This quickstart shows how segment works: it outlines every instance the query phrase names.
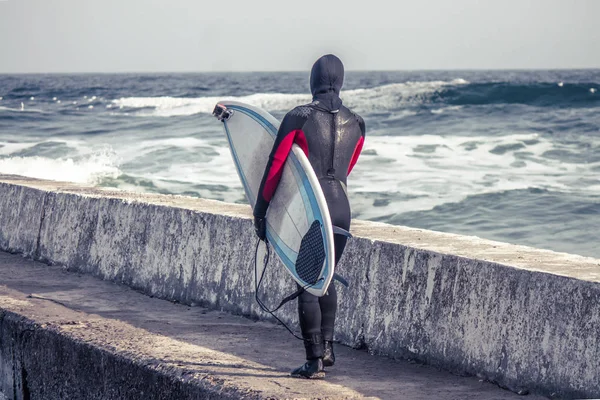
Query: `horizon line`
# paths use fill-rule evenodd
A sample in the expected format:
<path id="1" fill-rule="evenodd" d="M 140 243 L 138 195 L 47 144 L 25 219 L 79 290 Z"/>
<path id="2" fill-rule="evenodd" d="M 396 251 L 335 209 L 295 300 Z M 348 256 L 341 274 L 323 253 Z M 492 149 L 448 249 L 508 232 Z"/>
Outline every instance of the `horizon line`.
<path id="1" fill-rule="evenodd" d="M 0 75 L 56 75 L 71 74 L 75 75 L 94 74 L 190 74 L 217 74 L 221 73 L 226 74 L 265 73 L 306 73 L 311 71 L 305 70 L 186 70 L 176 71 L 172 70 L 144 71 L 127 70 L 123 71 L 65 71 L 39 72 L 6 72 L 0 71 Z M 545 67 L 541 68 L 537 67 L 503 68 L 450 68 L 446 69 L 432 68 L 410 69 L 350 69 L 345 71 L 346 73 L 361 72 L 451 72 L 502 71 L 557 71 L 580 70 L 600 70 L 600 67 Z"/>

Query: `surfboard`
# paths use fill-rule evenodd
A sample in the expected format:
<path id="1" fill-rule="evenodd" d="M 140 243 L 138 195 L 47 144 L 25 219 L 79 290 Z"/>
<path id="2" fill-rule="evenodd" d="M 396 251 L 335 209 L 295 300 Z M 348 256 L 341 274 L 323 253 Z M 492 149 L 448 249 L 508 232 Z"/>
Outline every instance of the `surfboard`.
<path id="1" fill-rule="evenodd" d="M 326 201 L 317 177 L 306 155 L 298 145 L 294 144 L 283 169 L 281 179 L 268 208 L 266 216 L 267 227 L 266 232 L 267 240 L 293 279 L 307 291 L 317 296 L 324 295 L 334 275 L 335 256 L 334 251 L 333 230 Z M 218 103 L 213 114 L 222 121 L 233 159 L 248 201 L 253 209 L 256 202 L 261 181 L 279 128 L 279 121 L 267 112 L 247 104 L 231 101 L 223 101 Z"/>

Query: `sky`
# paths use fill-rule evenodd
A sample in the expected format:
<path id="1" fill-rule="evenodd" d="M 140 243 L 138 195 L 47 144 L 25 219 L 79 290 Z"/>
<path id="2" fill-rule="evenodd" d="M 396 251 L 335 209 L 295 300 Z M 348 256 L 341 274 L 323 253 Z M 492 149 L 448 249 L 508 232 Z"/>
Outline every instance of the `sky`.
<path id="1" fill-rule="evenodd" d="M 413 1 L 343 0 L 243 0 L 212 1 L 204 0 L 0 0 L 0 73 L 107 72 L 284 71 L 308 70 L 316 58 L 323 54 L 334 53 L 344 61 L 347 70 L 505 69 L 600 68 L 600 0 L 417 0 Z"/>

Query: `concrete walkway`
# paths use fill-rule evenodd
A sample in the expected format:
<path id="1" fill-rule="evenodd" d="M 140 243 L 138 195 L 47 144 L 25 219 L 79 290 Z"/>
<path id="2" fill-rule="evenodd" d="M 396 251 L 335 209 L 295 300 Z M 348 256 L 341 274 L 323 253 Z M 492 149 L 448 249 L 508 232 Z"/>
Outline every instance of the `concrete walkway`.
<path id="1" fill-rule="evenodd" d="M 128 287 L 24 259 L 20 256 L 0 252 L 0 380 L 0 387 L 9 400 L 14 393 L 25 390 L 35 400 L 34 393 L 44 393 L 44 398 L 147 398 L 167 398 L 164 393 L 192 393 L 186 396 L 179 394 L 175 398 L 241 398 L 273 399 L 298 398 L 464 399 L 516 399 L 520 396 L 473 377 L 461 377 L 426 366 L 371 356 L 366 352 L 342 346 L 336 346 L 337 365 L 328 369 L 326 381 L 312 381 L 289 378 L 288 371 L 303 362 L 303 346 L 282 327 L 196 306 L 191 307 L 145 296 Z M 60 360 L 36 351 L 37 363 L 22 361 L 29 387 L 21 379 L 9 393 L 11 374 L 7 366 L 7 339 L 9 323 L 23 317 L 28 330 L 55 332 L 62 340 Z M 134 372 L 128 379 L 110 380 L 124 370 L 118 365 L 126 365 L 129 372 L 136 365 L 143 374 L 157 375 L 152 379 L 153 385 L 165 385 L 163 389 L 155 386 L 150 393 L 135 393 L 142 385 L 128 391 L 126 395 L 117 386 L 125 387 L 137 380 Z M 101 367 L 92 384 L 87 380 L 84 387 L 78 388 L 76 382 L 84 382 L 83 378 L 57 377 L 57 374 L 76 374 L 91 362 Z M 76 348 L 79 356 L 69 358 L 69 344 Z M 172 389 L 166 382 L 184 384 L 185 388 Z M 68 387 L 59 386 L 65 379 L 69 380 Z M 111 364 L 111 357 L 120 362 L 125 364 Z M 527 399 L 542 399 L 532 395 Z M 89 353 L 83 361 L 81 354 Z M 52 392 L 61 391 L 61 396 Z"/>

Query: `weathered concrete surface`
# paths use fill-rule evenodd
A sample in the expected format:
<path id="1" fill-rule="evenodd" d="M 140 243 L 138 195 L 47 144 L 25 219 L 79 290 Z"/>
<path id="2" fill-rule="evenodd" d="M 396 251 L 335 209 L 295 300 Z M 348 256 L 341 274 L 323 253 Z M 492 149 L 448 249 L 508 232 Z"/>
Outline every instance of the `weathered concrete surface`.
<path id="1" fill-rule="evenodd" d="M 46 192 L 37 190 L 32 190 L 28 187 L 15 185 L 2 185 L 0 197 L 0 249 L 13 252 L 19 252 L 29 256 L 35 256 L 34 252 L 37 248 L 42 216 L 45 205 Z M 20 179 L 27 180 L 27 178 L 21 178 Z"/>
<path id="2" fill-rule="evenodd" d="M 370 352 L 394 357 L 416 359 L 460 373 L 472 374 L 489 379 L 518 392 L 532 391 L 563 397 L 600 397 L 600 301 L 600 260 L 461 236 L 353 220 L 352 232 L 356 237 L 348 244 L 339 271 L 352 282 L 352 288 L 341 291 L 336 338 L 346 345 L 368 348 Z M 0 178 L 0 205 L 20 208 L 4 216 L 4 208 L 0 208 L 0 221 L 18 221 L 0 226 L 1 245 L 14 252 L 23 252 L 38 259 L 126 284 L 150 294 L 187 303 L 196 303 L 241 314 L 264 317 L 254 303 L 252 270 L 255 241 L 248 207 L 185 197 L 136 194 L 4 176 Z M 263 297 L 274 306 L 294 285 L 273 259 L 265 283 L 272 291 Z M 296 323 L 295 306 L 289 305 L 279 313 L 284 321 Z M 32 223 L 18 223 L 21 216 Z"/>
<path id="3" fill-rule="evenodd" d="M 289 378 L 288 371 L 303 361 L 302 346 L 281 327 L 199 307 L 190 307 L 148 297 L 125 286 L 27 260 L 17 255 L 0 253 L 0 351 L 0 391 L 11 399 L 178 399 L 221 398 L 271 399 L 294 398 L 471 399 L 515 399 L 520 396 L 474 378 L 458 377 L 431 367 L 372 356 L 366 352 L 338 346 L 338 364 L 328 371 L 327 380 L 314 382 Z"/>

